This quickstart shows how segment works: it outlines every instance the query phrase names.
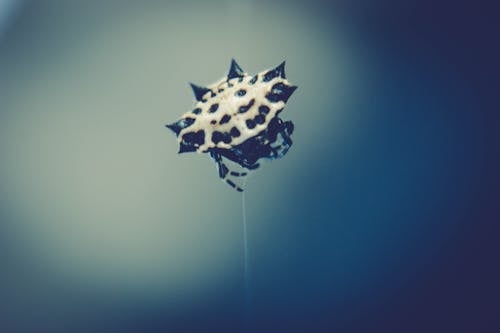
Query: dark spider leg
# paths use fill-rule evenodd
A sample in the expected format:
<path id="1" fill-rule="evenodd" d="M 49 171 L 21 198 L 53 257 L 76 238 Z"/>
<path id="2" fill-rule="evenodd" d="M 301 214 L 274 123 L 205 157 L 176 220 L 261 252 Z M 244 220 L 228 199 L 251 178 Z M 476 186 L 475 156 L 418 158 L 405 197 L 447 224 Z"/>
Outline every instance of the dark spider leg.
<path id="1" fill-rule="evenodd" d="M 245 172 L 240 172 L 230 171 L 230 175 L 238 177 L 246 176 L 248 174 Z"/>
<path id="2" fill-rule="evenodd" d="M 229 150 L 223 149 L 214 151 L 218 154 L 238 164 L 242 167 L 249 170 L 253 170 L 259 168 L 260 164 L 255 162 L 262 156 L 255 157 L 254 155 L 251 159 L 242 156 L 248 155 L 248 150 L 241 145 Z"/>
<path id="3" fill-rule="evenodd" d="M 275 147 L 272 148 L 272 154 L 271 158 L 282 158 L 288 151 L 291 146 L 292 145 L 287 142 L 285 140 L 285 142 L 280 144 L 279 146 Z"/>
<path id="4" fill-rule="evenodd" d="M 292 141 L 290 137 L 290 136 L 293 132 L 294 127 L 292 122 L 288 121 L 284 123 L 285 127 L 283 131 L 281 133 L 284 140 L 287 145 L 290 146 L 292 145 Z"/>
<path id="5" fill-rule="evenodd" d="M 280 158 L 284 156 L 288 151 L 292 144 L 293 143 L 290 137 L 293 131 L 293 123 L 289 122 L 285 122 L 282 126 L 283 127 L 278 133 L 281 137 L 283 141 L 279 145 L 275 147 L 271 146 L 272 154 L 270 154 L 270 158 Z"/>
<path id="6" fill-rule="evenodd" d="M 216 163 L 218 167 L 219 173 L 219 177 L 228 184 L 239 192 L 243 192 L 243 189 L 235 184 L 232 180 L 228 178 L 228 173 L 229 175 L 238 176 L 244 176 L 247 174 L 245 173 L 240 173 L 232 171 L 230 171 L 223 161 L 221 155 L 212 151 L 209 155 L 213 158 Z"/>
<path id="7" fill-rule="evenodd" d="M 216 162 L 218 168 L 219 176 L 221 179 L 225 179 L 226 176 L 229 170 L 228 169 L 222 162 L 222 158 L 220 154 L 214 152 L 210 152 L 210 155 L 212 159 Z"/>
<path id="8" fill-rule="evenodd" d="M 251 164 L 245 161 L 243 166 L 248 169 L 250 170 L 254 170 L 258 168 L 259 168 L 260 164 L 258 163 Z"/>

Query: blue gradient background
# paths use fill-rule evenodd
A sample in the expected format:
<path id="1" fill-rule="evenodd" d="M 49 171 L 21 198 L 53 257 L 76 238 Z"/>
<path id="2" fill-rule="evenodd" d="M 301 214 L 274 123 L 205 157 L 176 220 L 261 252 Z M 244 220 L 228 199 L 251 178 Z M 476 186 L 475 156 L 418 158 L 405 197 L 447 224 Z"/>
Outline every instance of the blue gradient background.
<path id="1" fill-rule="evenodd" d="M 354 1 L 214 1 L 208 2 L 136 1 L 3 1 L 0 24 L 0 332 L 494 332 L 499 330 L 499 256 L 495 226 L 499 221 L 498 73 L 497 20 L 486 5 L 450 2 Z M 192 100 L 187 81 L 208 84 L 224 75 L 232 56 L 251 74 L 286 60 L 288 80 L 300 87 L 290 100 L 284 117 L 295 122 L 294 145 L 285 159 L 269 163 L 249 178 L 246 199 L 250 261 L 250 300 L 247 309 L 244 303 L 241 197 L 218 180 L 212 161 L 198 154 L 177 156 L 175 139 L 163 126 L 190 108 Z"/>

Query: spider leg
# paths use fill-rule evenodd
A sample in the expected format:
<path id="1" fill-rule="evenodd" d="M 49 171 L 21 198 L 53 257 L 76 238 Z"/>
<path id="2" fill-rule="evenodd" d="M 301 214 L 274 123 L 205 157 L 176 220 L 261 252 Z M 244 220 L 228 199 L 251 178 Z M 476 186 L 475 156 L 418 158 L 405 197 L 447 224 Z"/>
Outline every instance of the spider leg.
<path id="1" fill-rule="evenodd" d="M 240 172 L 230 171 L 230 175 L 233 176 L 240 177 L 245 176 L 248 174 L 245 172 Z"/>
<path id="2" fill-rule="evenodd" d="M 260 164 L 259 163 L 255 163 L 253 164 L 246 164 L 245 167 L 251 170 L 255 170 L 255 169 L 259 168 Z"/>
<path id="3" fill-rule="evenodd" d="M 244 172 L 239 173 L 241 172 L 230 171 L 226 165 L 223 161 L 222 156 L 218 153 L 211 151 L 210 155 L 217 165 L 219 173 L 219 177 L 229 185 L 239 192 L 241 192 L 244 190 L 242 188 L 235 184 L 232 180 L 228 178 L 228 175 L 239 177 L 245 176 L 248 174 Z"/>
<path id="4" fill-rule="evenodd" d="M 292 144 L 293 143 L 290 137 L 293 131 L 293 123 L 289 122 L 282 123 L 282 128 L 277 134 L 281 137 L 280 144 L 277 140 L 270 145 L 271 149 L 271 153 L 269 157 L 272 158 L 280 158 L 284 156 L 288 151 Z M 277 138 L 278 140 L 278 135 Z"/>
<path id="5" fill-rule="evenodd" d="M 225 179 L 229 171 L 227 167 L 223 164 L 221 155 L 219 154 L 214 152 L 210 152 L 210 155 L 211 157 L 215 162 L 218 168 L 219 176 L 221 179 Z"/>

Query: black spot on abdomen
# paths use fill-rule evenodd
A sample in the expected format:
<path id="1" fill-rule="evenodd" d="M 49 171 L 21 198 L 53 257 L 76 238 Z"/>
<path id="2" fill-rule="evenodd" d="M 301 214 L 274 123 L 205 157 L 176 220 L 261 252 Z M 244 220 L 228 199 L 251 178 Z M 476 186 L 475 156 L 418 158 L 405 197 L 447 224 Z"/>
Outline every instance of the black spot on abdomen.
<path id="1" fill-rule="evenodd" d="M 215 145 L 216 144 L 220 142 L 229 143 L 232 141 L 231 137 L 228 133 L 224 133 L 219 131 L 214 131 L 212 134 L 212 141 Z"/>
<path id="2" fill-rule="evenodd" d="M 265 120 L 264 116 L 259 114 L 260 115 L 257 115 L 254 119 L 254 121 L 258 124 L 262 124 L 266 121 Z"/>
<path id="3" fill-rule="evenodd" d="M 221 125 L 229 122 L 231 118 L 231 116 L 230 116 L 226 114 L 226 115 L 223 116 L 219 123 L 221 124 Z"/>
<path id="4" fill-rule="evenodd" d="M 204 130 L 200 130 L 196 132 L 190 132 L 186 133 L 182 136 L 182 140 L 193 145 L 202 145 L 204 142 L 205 138 L 205 134 Z"/>
<path id="5" fill-rule="evenodd" d="M 252 99 L 247 105 L 241 106 L 240 105 L 239 112 L 240 113 L 244 113 L 248 111 L 254 104 L 255 103 L 255 99 Z"/>
<path id="6" fill-rule="evenodd" d="M 246 90 L 242 89 L 238 90 L 235 94 L 235 96 L 241 97 L 245 95 L 246 94 Z"/>
<path id="7" fill-rule="evenodd" d="M 211 113 L 212 113 L 216 112 L 219 106 L 219 105 L 220 104 L 216 103 L 212 105 L 211 104 L 209 111 Z"/>
<path id="8" fill-rule="evenodd" d="M 263 115 L 267 115 L 270 111 L 270 108 L 264 105 L 260 105 L 262 106 L 259 106 L 259 113 Z"/>
<path id="9" fill-rule="evenodd" d="M 232 127 L 230 131 L 230 135 L 233 137 L 238 137 L 242 134 L 240 132 L 236 127 Z"/>
<path id="10" fill-rule="evenodd" d="M 255 127 L 256 125 L 255 121 L 251 119 L 247 119 L 246 122 L 246 126 L 250 129 L 256 128 Z"/>

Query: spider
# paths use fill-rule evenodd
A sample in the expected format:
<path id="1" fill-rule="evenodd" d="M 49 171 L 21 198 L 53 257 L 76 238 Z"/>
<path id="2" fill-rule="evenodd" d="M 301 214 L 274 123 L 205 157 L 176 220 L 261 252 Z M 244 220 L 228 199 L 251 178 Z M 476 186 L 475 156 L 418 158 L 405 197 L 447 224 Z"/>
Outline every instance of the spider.
<path id="1" fill-rule="evenodd" d="M 223 158 L 236 163 L 246 170 L 254 170 L 258 168 L 260 159 L 275 159 L 283 157 L 288 151 L 292 144 L 291 136 L 295 127 L 291 121 L 283 122 L 279 116 L 288 100 L 297 87 L 289 84 L 285 76 L 285 62 L 272 69 L 263 71 L 253 76 L 246 74 L 233 58 L 227 76 L 206 88 L 191 83 L 196 102 L 193 109 L 185 114 L 177 121 L 166 126 L 176 134 L 180 145 L 179 153 L 193 152 L 208 153 L 217 165 L 220 178 L 232 187 L 241 192 L 242 188 L 234 183 L 230 176 L 239 177 L 246 176 L 247 172 L 230 171 Z"/>

